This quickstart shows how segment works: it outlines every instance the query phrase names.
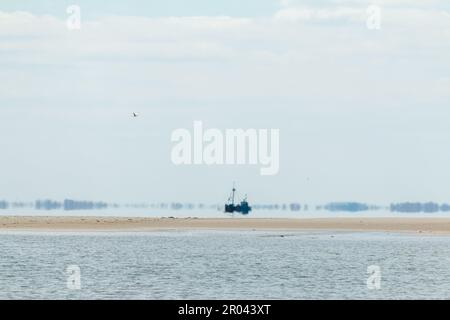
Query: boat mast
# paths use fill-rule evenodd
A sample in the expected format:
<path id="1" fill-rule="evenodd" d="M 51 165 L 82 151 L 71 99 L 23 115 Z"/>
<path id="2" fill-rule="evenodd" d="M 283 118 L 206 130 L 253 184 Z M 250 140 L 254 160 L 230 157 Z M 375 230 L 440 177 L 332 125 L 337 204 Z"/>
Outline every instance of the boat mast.
<path id="1" fill-rule="evenodd" d="M 234 206 L 234 198 L 236 189 L 235 188 L 235 182 L 233 182 L 232 197 L 232 203 Z"/>

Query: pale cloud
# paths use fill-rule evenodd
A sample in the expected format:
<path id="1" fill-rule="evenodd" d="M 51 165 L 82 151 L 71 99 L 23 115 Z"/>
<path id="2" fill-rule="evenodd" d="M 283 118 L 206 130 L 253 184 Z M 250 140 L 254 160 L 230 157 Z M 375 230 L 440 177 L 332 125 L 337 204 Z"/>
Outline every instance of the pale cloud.
<path id="1" fill-rule="evenodd" d="M 83 21 L 83 29 L 79 31 L 69 31 L 65 26 L 65 21 L 49 16 L 37 16 L 23 12 L 5 13 L 0 11 L 0 35 L 5 38 L 0 45 L 3 55 L 9 51 L 19 53 L 10 58 L 17 59 L 37 51 L 42 58 L 47 52 L 49 63 L 59 58 L 83 56 L 90 57 L 96 54 L 113 56 L 116 54 L 131 57 L 141 57 L 169 59 L 190 58 L 208 59 L 215 58 L 221 59 L 235 57 L 239 54 L 244 55 L 279 55 L 281 59 L 289 51 L 294 51 L 314 40 L 321 37 L 327 27 L 334 28 L 333 21 L 340 21 L 339 30 L 345 30 L 345 38 L 354 41 L 351 45 L 358 51 L 359 41 L 370 41 L 370 36 L 366 34 L 365 25 L 366 14 L 365 7 L 337 7 L 333 8 L 301 7 L 280 8 L 271 18 L 194 17 L 174 17 L 158 18 L 110 16 L 94 21 Z M 397 48 L 401 50 L 404 43 L 415 42 L 417 47 L 423 47 L 423 39 L 428 45 L 432 40 L 436 44 L 447 42 L 450 30 L 450 20 L 447 12 L 442 10 L 398 9 L 383 9 L 383 25 L 388 27 L 389 37 L 396 37 Z M 331 39 L 326 43 L 320 45 L 335 53 L 340 44 Z M 393 49 L 387 44 L 388 51 Z"/>
<path id="2" fill-rule="evenodd" d="M 406 8 L 410 7 L 435 8 L 441 6 L 448 6 L 448 0 L 324 0 L 320 1 L 312 0 L 279 0 L 281 6 L 298 6 L 306 4 L 310 6 L 330 6 L 328 7 L 337 6 L 349 6 L 366 7 L 370 5 L 377 5 L 385 7 L 397 7 Z"/>
<path id="3" fill-rule="evenodd" d="M 64 20 L 49 16 L 37 16 L 26 12 L 0 13 L 0 35 L 3 39 L 0 44 L 1 63 L 6 66 L 18 65 L 22 75 L 5 67 L 0 76 L 1 81 L 9 84 L 0 89 L 4 97 L 16 96 L 19 91 L 12 88 L 13 84 L 36 82 L 37 74 L 33 66 L 44 65 L 75 68 L 73 78 L 67 79 L 72 90 L 79 88 L 80 92 L 97 90 L 83 87 L 85 80 L 74 83 L 77 77 L 98 77 L 99 70 L 105 70 L 104 87 L 118 85 L 106 75 L 119 68 L 124 79 L 131 78 L 134 85 L 128 89 L 126 83 L 120 88 L 131 96 L 147 99 L 149 95 L 163 97 L 194 98 L 199 96 L 214 98 L 233 97 L 237 99 L 255 97 L 315 98 L 321 92 L 326 92 L 329 97 L 341 97 L 347 95 L 362 99 L 373 90 L 372 83 L 397 97 L 419 100 L 433 98 L 431 92 L 440 91 L 447 78 L 436 70 L 450 67 L 448 56 L 450 49 L 450 20 L 443 10 L 412 8 L 383 8 L 383 31 L 376 33 L 367 30 L 365 22 L 366 7 L 356 6 L 315 6 L 303 7 L 287 4 L 271 17 L 257 18 L 216 16 L 206 17 L 168 17 L 158 18 L 123 16 L 109 16 L 93 20 L 82 21 L 82 30 L 68 31 Z M 45 82 L 51 87 L 57 79 L 40 79 L 37 88 Z M 155 83 L 153 91 L 140 86 L 148 81 Z M 421 72 L 420 77 L 411 77 L 412 66 Z M 388 70 L 394 74 L 386 79 L 380 70 Z M 59 78 L 67 78 L 62 71 L 55 70 Z M 30 94 L 40 89 L 32 87 Z M 160 64 L 165 61 L 176 65 Z"/>
<path id="4" fill-rule="evenodd" d="M 275 15 L 275 19 L 296 21 L 297 20 L 319 20 L 326 21 L 342 19 L 344 18 L 348 20 L 354 20 L 359 22 L 365 19 L 364 13 L 365 13 L 364 9 L 358 8 L 353 8 L 347 7 L 319 9 L 315 8 L 301 7 L 289 7 L 284 9 L 279 10 Z"/>

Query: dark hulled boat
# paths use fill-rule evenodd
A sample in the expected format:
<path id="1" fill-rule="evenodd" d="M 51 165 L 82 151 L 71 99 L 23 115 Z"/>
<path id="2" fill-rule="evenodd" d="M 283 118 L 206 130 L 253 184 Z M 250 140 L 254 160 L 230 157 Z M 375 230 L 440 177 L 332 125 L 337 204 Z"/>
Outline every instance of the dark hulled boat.
<path id="1" fill-rule="evenodd" d="M 225 204 L 225 212 L 228 213 L 232 213 L 237 212 L 242 214 L 245 215 L 249 214 L 249 212 L 253 209 L 249 205 L 246 197 L 238 204 L 234 204 L 235 198 L 235 194 L 236 190 L 234 186 L 233 185 L 232 193 L 229 198 L 227 204 Z"/>

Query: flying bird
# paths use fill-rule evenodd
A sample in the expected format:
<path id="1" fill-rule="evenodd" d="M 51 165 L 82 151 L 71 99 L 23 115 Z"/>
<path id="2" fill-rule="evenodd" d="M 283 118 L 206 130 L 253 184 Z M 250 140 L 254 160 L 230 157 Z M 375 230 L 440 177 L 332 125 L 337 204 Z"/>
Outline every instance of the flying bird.
<path id="1" fill-rule="evenodd" d="M 138 117 L 139 114 L 135 112 L 133 112 L 133 117 Z"/>

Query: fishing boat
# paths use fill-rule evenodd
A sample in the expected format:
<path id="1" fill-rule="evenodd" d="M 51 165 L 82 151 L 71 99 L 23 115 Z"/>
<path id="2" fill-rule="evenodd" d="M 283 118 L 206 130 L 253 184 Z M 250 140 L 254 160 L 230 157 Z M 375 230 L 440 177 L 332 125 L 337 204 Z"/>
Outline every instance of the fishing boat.
<path id="1" fill-rule="evenodd" d="M 245 215 L 249 214 L 249 213 L 252 209 L 247 200 L 247 196 L 245 196 L 241 202 L 237 204 L 235 204 L 235 199 L 236 189 L 234 185 L 233 186 L 232 192 L 228 200 L 228 201 L 225 205 L 225 213 L 232 213 L 236 212 Z"/>

